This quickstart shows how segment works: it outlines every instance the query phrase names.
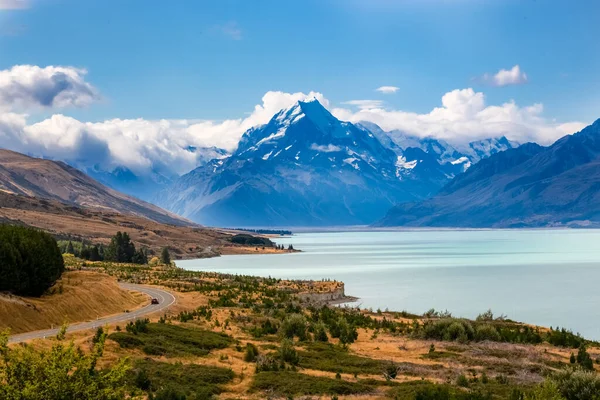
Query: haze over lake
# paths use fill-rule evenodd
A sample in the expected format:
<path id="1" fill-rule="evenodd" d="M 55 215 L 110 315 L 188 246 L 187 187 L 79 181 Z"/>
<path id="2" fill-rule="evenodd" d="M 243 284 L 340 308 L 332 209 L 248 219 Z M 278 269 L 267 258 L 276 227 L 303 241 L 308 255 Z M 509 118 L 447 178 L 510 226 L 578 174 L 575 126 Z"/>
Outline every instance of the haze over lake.
<path id="1" fill-rule="evenodd" d="M 600 339 L 600 230 L 504 230 L 446 231 L 410 231 L 315 233 L 301 233 L 288 238 L 278 238 L 275 242 L 286 245 L 290 243 L 304 252 L 284 255 L 240 255 L 198 260 L 177 261 L 177 265 L 186 269 L 296 279 L 314 279 L 329 278 L 343 281 L 346 285 L 346 294 L 359 297 L 360 307 L 422 313 L 431 308 L 450 311 L 456 316 L 473 317 L 490 308 L 497 314 L 503 313 L 512 319 L 545 326 L 564 326 L 589 338 Z"/>

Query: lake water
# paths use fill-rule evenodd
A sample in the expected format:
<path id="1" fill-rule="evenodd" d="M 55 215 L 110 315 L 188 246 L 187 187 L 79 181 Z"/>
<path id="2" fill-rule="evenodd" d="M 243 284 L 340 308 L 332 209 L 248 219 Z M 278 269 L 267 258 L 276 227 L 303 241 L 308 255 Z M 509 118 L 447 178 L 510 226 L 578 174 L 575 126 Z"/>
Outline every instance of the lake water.
<path id="1" fill-rule="evenodd" d="M 547 326 L 564 326 L 591 338 L 600 339 L 600 230 L 513 230 L 433 231 L 417 230 L 409 231 L 318 233 L 301 233 L 288 238 L 279 238 L 275 241 L 286 245 L 291 243 L 303 253 L 276 255 L 248 255 L 226 256 L 210 259 L 178 261 L 177 266 L 192 270 L 200 270 L 295 279 L 314 279 L 329 278 L 343 281 L 346 285 L 346 294 L 358 297 L 362 307 L 422 313 L 431 308 L 450 311 L 457 316 L 473 317 L 490 308 L 497 314 L 502 313 L 515 320 Z"/>

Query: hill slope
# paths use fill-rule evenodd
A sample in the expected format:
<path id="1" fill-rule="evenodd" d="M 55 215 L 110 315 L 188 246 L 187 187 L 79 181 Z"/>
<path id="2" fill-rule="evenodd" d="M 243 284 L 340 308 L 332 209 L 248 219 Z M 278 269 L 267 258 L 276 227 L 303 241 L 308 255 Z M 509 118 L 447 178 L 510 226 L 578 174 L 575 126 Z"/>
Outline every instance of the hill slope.
<path id="1" fill-rule="evenodd" d="M 542 147 L 531 143 L 500 153 L 480 162 L 453 180 L 441 190 L 439 194 L 423 202 L 397 205 L 376 225 L 385 226 L 437 226 L 460 227 L 535 227 L 565 225 L 592 226 L 600 225 L 600 119 L 577 134 L 563 137 L 549 147 Z"/>
<path id="2" fill-rule="evenodd" d="M 30 157 L 12 151 L 0 149 L 0 190 L 9 193 L 57 201 L 86 208 L 115 212 L 143 217 L 157 222 L 176 225 L 194 225 L 191 222 L 151 204 L 108 188 L 76 169 L 64 163 Z"/>

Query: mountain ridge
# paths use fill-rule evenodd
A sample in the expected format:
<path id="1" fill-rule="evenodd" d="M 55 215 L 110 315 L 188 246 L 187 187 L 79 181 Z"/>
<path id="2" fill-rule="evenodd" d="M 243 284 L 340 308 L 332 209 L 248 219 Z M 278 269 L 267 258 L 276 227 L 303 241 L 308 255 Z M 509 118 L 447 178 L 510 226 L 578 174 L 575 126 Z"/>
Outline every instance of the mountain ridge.
<path id="1" fill-rule="evenodd" d="M 436 226 L 469 227 L 533 227 L 556 226 L 600 226 L 600 118 L 591 125 L 572 135 L 567 135 L 546 148 L 532 143 L 492 156 L 476 165 L 441 189 L 438 195 L 422 202 L 394 206 L 376 226 Z"/>
<path id="2" fill-rule="evenodd" d="M 0 149 L 0 190 L 6 193 L 51 200 L 82 207 L 127 214 L 144 217 L 157 222 L 185 226 L 194 225 L 194 223 L 149 203 L 121 193 L 105 186 L 96 181 L 78 169 L 62 161 L 55 161 L 31 157 L 9 150 Z"/>

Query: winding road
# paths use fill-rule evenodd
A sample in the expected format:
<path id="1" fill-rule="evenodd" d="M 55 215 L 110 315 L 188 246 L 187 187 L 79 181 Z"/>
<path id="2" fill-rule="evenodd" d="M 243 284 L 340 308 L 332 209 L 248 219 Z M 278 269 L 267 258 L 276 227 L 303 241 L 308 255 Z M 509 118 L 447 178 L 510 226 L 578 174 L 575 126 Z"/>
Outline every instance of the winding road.
<path id="1" fill-rule="evenodd" d="M 91 321 L 73 324 L 68 326 L 67 332 L 72 332 L 91 329 L 106 325 L 133 320 L 161 311 L 165 310 L 176 302 L 175 298 L 170 292 L 153 287 L 141 285 L 125 283 L 119 283 L 120 287 L 126 290 L 136 291 L 144 293 L 152 298 L 156 298 L 160 304 L 149 304 L 139 309 L 129 312 L 106 317 Z M 59 332 L 59 328 L 29 332 L 13 335 L 9 337 L 9 343 L 19 343 L 29 340 L 49 337 L 54 336 Z"/>

